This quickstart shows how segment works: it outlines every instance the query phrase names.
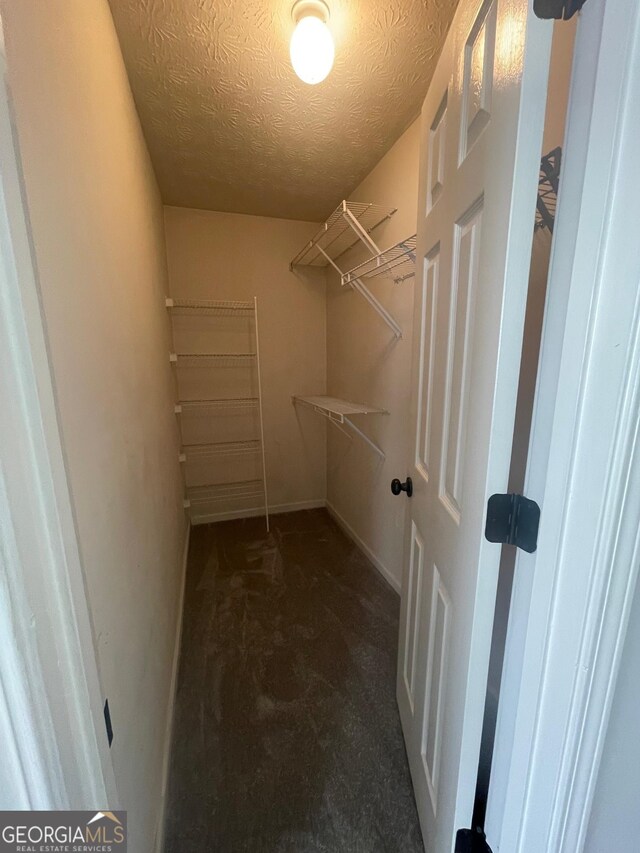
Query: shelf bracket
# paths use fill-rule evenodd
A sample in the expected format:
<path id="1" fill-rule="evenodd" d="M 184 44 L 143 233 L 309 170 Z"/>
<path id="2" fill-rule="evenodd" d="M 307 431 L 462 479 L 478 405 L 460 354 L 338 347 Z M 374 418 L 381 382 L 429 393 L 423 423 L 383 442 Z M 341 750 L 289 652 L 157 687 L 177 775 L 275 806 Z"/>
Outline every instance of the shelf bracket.
<path id="1" fill-rule="evenodd" d="M 364 297 L 384 321 L 392 330 L 396 338 L 402 338 L 402 329 L 392 316 L 362 282 L 358 279 L 353 279 L 349 284 Z M 331 257 L 326 253 L 322 247 L 318 246 L 319 250 L 331 266 L 335 269 L 342 279 L 343 275 L 342 271 Z M 354 220 L 359 227 L 361 227 L 355 218 Z M 349 211 L 345 211 L 345 215 L 347 214 L 351 215 Z"/>
<path id="2" fill-rule="evenodd" d="M 320 415 L 331 423 L 337 429 L 348 438 L 352 441 L 352 437 L 343 426 L 343 420 L 339 420 L 331 416 L 331 414 L 316 406 L 310 406 L 315 413 Z M 293 395 L 292 400 L 294 407 L 298 402 L 297 398 Z"/>
<path id="3" fill-rule="evenodd" d="M 310 408 L 315 412 L 325 418 L 352 441 L 352 436 L 350 432 L 344 428 L 346 426 L 352 432 L 358 436 L 382 459 L 386 458 L 384 453 L 379 446 L 372 441 L 348 416 L 346 412 L 337 411 L 333 412 L 329 409 L 315 404 L 314 400 L 293 396 L 291 402 L 295 405 L 299 403 Z M 382 414 L 388 414 L 386 411 L 379 409 L 370 410 L 371 413 Z M 320 399 L 333 400 L 334 403 L 340 404 L 344 402 L 330 398 L 317 398 Z M 362 408 L 361 414 L 367 413 L 367 408 Z M 345 404 L 349 406 L 354 404 Z"/>
<path id="4" fill-rule="evenodd" d="M 346 207 L 346 203 L 343 202 L 343 216 L 352 229 L 363 243 L 369 248 L 373 255 L 377 255 L 380 254 L 380 250 L 375 242 L 370 235 L 348 208 Z"/>
<path id="5" fill-rule="evenodd" d="M 384 307 L 364 284 L 358 279 L 354 279 L 351 284 L 369 303 L 394 333 L 396 338 L 402 338 L 402 331 L 400 326 L 388 311 Z"/>
<path id="6" fill-rule="evenodd" d="M 344 435 L 351 441 L 352 437 L 347 430 L 345 430 L 341 422 L 333 418 L 329 415 L 319 411 L 321 410 L 316 409 L 315 411 L 321 414 L 340 432 Z"/>
<path id="7" fill-rule="evenodd" d="M 359 428 L 348 418 L 344 417 L 344 423 L 347 425 L 380 457 L 384 460 L 386 458 L 385 453 Z"/>

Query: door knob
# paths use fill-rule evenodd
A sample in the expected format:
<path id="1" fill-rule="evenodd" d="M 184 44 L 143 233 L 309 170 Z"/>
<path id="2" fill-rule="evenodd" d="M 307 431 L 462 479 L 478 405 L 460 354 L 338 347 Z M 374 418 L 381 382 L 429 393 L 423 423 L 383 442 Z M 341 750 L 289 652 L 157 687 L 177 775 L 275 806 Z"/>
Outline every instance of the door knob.
<path id="1" fill-rule="evenodd" d="M 391 490 L 394 495 L 400 495 L 403 491 L 407 493 L 407 497 L 411 497 L 413 492 L 413 486 L 411 477 L 407 477 L 406 481 L 404 483 L 396 478 L 392 480 L 391 485 Z"/>

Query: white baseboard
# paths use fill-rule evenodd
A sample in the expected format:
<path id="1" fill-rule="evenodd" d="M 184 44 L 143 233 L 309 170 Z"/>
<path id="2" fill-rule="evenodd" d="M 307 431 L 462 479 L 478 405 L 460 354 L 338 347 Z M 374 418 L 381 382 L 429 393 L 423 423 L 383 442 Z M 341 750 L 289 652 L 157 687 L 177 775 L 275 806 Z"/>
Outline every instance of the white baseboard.
<path id="1" fill-rule="evenodd" d="M 259 507 L 212 514 L 204 514 L 191 518 L 192 525 L 198 525 L 236 519 L 258 517 L 264 515 L 264 507 Z M 269 506 L 269 516 L 284 513 L 325 507 L 326 503 L 324 499 L 312 500 Z"/>
<path id="2" fill-rule="evenodd" d="M 174 714 L 180 657 L 187 569 L 187 563 L 190 539 L 191 525 L 188 523 L 186 534 L 182 560 L 182 574 L 178 608 L 178 612 L 169 698 L 170 704 L 165 731 L 161 797 L 158 820 L 156 830 L 154 849 L 155 853 L 163 853 L 167 794 L 171 752 Z"/>
<path id="3" fill-rule="evenodd" d="M 369 559 L 384 578 L 399 595 L 401 591 L 401 584 L 382 562 L 366 544 L 328 500 L 325 505 L 330 514 L 347 535 Z"/>

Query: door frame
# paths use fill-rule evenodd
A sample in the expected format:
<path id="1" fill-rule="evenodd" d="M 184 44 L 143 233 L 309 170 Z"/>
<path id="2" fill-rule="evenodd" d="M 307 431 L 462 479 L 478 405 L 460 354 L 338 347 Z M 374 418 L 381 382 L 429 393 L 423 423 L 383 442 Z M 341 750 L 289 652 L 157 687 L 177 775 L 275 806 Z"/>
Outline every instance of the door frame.
<path id="1" fill-rule="evenodd" d="M 4 401 L 0 413 L 0 733 L 8 751 L 0 773 L 1 809 L 118 808 L 118 797 L 106 733 L 97 657 L 58 415 L 54 382 L 49 357 L 17 144 L 14 135 L 4 40 L 0 34 L 0 398 Z"/>
<path id="2" fill-rule="evenodd" d="M 540 503 L 542 511 L 538 550 L 533 556 L 520 552 L 517 558 L 486 823 L 487 839 L 493 850 L 514 853 L 574 853 L 583 849 L 640 560 L 640 451 L 637 440 L 640 417 L 640 258 L 636 230 L 640 215 L 640 157 L 636 146 L 640 119 L 640 7 L 632 0 L 610 2 L 586 2 L 578 24 L 558 214 L 554 239 L 525 493 Z"/>

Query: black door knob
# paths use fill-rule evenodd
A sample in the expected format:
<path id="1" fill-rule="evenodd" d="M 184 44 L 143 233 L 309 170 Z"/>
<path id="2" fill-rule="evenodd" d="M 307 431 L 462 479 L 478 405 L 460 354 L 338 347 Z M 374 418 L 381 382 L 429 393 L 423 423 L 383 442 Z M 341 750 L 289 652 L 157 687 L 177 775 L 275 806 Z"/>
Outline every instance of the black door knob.
<path id="1" fill-rule="evenodd" d="M 409 476 L 404 483 L 396 478 L 392 480 L 391 485 L 391 490 L 394 495 L 400 495 L 403 491 L 407 493 L 407 497 L 411 497 L 413 492 L 413 488 L 412 479 Z"/>

